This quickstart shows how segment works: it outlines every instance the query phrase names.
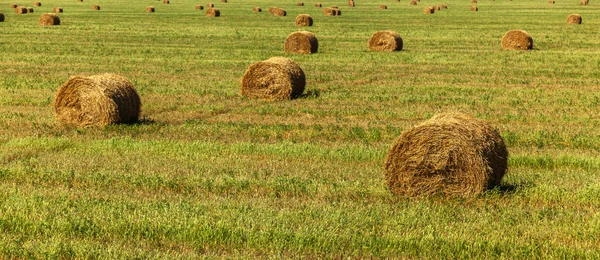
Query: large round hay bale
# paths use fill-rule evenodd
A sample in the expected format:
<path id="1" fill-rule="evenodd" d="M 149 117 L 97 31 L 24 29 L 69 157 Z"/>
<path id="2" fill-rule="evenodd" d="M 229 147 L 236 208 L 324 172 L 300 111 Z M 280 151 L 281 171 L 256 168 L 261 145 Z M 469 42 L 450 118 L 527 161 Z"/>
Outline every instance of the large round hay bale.
<path id="1" fill-rule="evenodd" d="M 55 7 L 53 10 L 54 13 L 63 13 L 63 8 L 59 7 Z"/>
<path id="2" fill-rule="evenodd" d="M 101 9 L 99 5 L 93 5 L 92 8 L 94 10 L 100 10 Z"/>
<path id="3" fill-rule="evenodd" d="M 205 7 L 201 4 L 199 4 L 195 6 L 195 9 L 198 10 L 203 10 L 204 8 Z"/>
<path id="4" fill-rule="evenodd" d="M 379 31 L 372 35 L 368 43 L 370 50 L 375 51 L 401 51 L 403 47 L 403 41 L 399 34 L 394 31 L 386 30 L 384 31 Z"/>
<path id="5" fill-rule="evenodd" d="M 5 15 L 4 14 L 0 12 L 0 22 L 4 22 L 5 20 Z"/>
<path id="6" fill-rule="evenodd" d="M 313 19 L 310 15 L 306 14 L 301 14 L 297 16 L 295 20 L 295 25 L 298 26 L 312 26 L 313 24 Z"/>
<path id="7" fill-rule="evenodd" d="M 26 10 L 27 8 L 27 13 L 34 13 L 34 9 L 31 7 L 27 7 Z"/>
<path id="8" fill-rule="evenodd" d="M 577 14 L 572 14 L 567 17 L 567 23 L 572 24 L 580 24 L 582 23 L 582 19 L 581 15 Z"/>
<path id="9" fill-rule="evenodd" d="M 65 124 L 74 125 L 78 127 L 95 126 L 102 126 L 110 124 L 127 123 L 135 122 L 139 119 L 141 104 L 140 99 L 138 94 L 131 82 L 123 76 L 112 74 L 101 74 L 88 77 L 72 77 L 58 89 L 53 103 L 56 119 Z"/>
<path id="10" fill-rule="evenodd" d="M 37 6 L 41 6 L 42 5 L 41 2 L 34 2 L 34 4 L 32 5 Z"/>
<path id="11" fill-rule="evenodd" d="M 297 5 L 300 6 L 304 6 L 304 3 L 302 2 L 298 2 Z"/>
<path id="12" fill-rule="evenodd" d="M 146 7 L 145 11 L 148 13 L 152 13 L 155 12 L 155 7 L 153 6 L 150 6 Z"/>
<path id="13" fill-rule="evenodd" d="M 254 7 L 252 11 L 255 12 L 262 12 L 262 9 L 259 7 Z"/>
<path id="14" fill-rule="evenodd" d="M 434 14 L 435 12 L 435 8 L 433 6 L 429 6 L 429 7 L 424 8 L 424 14 Z"/>
<path id="15" fill-rule="evenodd" d="M 273 14 L 275 16 L 286 16 L 287 14 L 287 13 L 284 9 L 275 7 L 273 7 L 269 9 L 269 13 Z"/>
<path id="16" fill-rule="evenodd" d="M 425 197 L 437 195 L 464 197 L 472 196 L 499 185 L 507 169 L 508 152 L 505 144 L 498 131 L 484 121 L 461 113 L 445 113 L 436 115 L 423 123 L 403 132 L 390 149 L 385 162 L 385 176 L 387 184 L 392 193 L 402 196 L 413 197 Z"/>
<path id="17" fill-rule="evenodd" d="M 526 31 L 520 30 L 511 30 L 506 33 L 503 37 L 501 43 L 502 49 L 509 50 L 528 50 L 533 48 L 533 42 L 532 38 Z"/>
<path id="18" fill-rule="evenodd" d="M 15 8 L 14 9 L 15 14 L 27 14 L 27 10 L 28 11 L 26 7 L 20 6 L 19 6 Z"/>
<path id="19" fill-rule="evenodd" d="M 470 11 L 478 11 L 478 7 L 476 6 L 471 6 L 470 9 Z"/>
<path id="20" fill-rule="evenodd" d="M 329 8 L 324 8 L 323 7 L 322 12 L 325 16 L 336 16 L 337 14 L 337 10 L 339 9 Z"/>
<path id="21" fill-rule="evenodd" d="M 316 2 L 315 7 L 322 7 L 322 4 L 321 3 L 317 3 Z"/>
<path id="22" fill-rule="evenodd" d="M 42 14 L 39 19 L 38 24 L 43 26 L 47 26 L 60 25 L 60 20 L 58 16 L 56 14 L 52 13 L 45 13 L 47 14 Z"/>
<path id="23" fill-rule="evenodd" d="M 318 52 L 318 41 L 316 37 L 313 33 L 305 31 L 295 32 L 290 34 L 286 39 L 284 45 L 284 50 L 286 53 L 301 54 L 307 54 L 314 53 Z"/>
<path id="24" fill-rule="evenodd" d="M 219 17 L 220 15 L 220 10 L 215 8 L 208 8 L 206 12 L 206 16 L 211 17 Z"/>
<path id="25" fill-rule="evenodd" d="M 379 6 L 379 9 L 383 9 L 383 10 L 387 9 L 387 6 L 383 4 Z"/>
<path id="26" fill-rule="evenodd" d="M 271 57 L 273 58 L 250 65 L 244 74 L 241 81 L 241 95 L 251 98 L 256 98 L 270 100 L 287 100 L 297 98 L 304 92 L 306 81 L 304 71 L 292 60 L 281 57 Z"/>
<path id="27" fill-rule="evenodd" d="M 13 9 L 17 7 L 18 7 L 18 5 L 13 3 L 14 4 L 10 4 L 10 8 L 14 8 Z"/>

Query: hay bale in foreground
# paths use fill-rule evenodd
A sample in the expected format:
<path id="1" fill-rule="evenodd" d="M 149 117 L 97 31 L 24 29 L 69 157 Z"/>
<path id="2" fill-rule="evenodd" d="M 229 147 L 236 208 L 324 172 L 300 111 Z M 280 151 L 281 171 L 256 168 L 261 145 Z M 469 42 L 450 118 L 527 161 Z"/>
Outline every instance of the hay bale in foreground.
<path id="1" fill-rule="evenodd" d="M 276 7 L 273 7 L 268 10 L 268 11 L 275 16 L 286 16 L 287 14 L 287 13 L 284 9 Z"/>
<path id="2" fill-rule="evenodd" d="M 251 98 L 256 98 L 268 100 L 287 100 L 297 98 L 304 92 L 306 81 L 304 71 L 292 60 L 281 57 L 271 57 L 273 58 L 250 65 L 244 74 L 241 81 L 241 95 Z"/>
<path id="3" fill-rule="evenodd" d="M 199 4 L 195 6 L 195 10 L 203 10 L 204 8 L 205 7 L 201 4 Z"/>
<path id="4" fill-rule="evenodd" d="M 155 12 L 155 7 L 153 6 L 150 6 L 146 7 L 145 11 L 148 13 L 152 13 Z"/>
<path id="5" fill-rule="evenodd" d="M 397 32 L 389 30 L 385 30 L 383 31 L 379 31 L 372 35 L 368 43 L 370 50 L 375 51 L 401 51 L 403 47 L 403 40 Z"/>
<path id="6" fill-rule="evenodd" d="M 570 24 L 580 24 L 582 23 L 582 19 L 581 15 L 577 14 L 572 14 L 567 17 L 567 23 Z"/>
<path id="7" fill-rule="evenodd" d="M 15 14 L 27 14 L 27 10 L 28 11 L 26 7 L 20 6 L 19 6 L 15 8 L 14 9 Z"/>
<path id="8" fill-rule="evenodd" d="M 255 12 L 262 12 L 262 9 L 259 7 L 254 7 L 252 11 Z"/>
<path id="9" fill-rule="evenodd" d="M 511 30 L 506 33 L 503 37 L 501 43 L 502 49 L 509 50 L 528 50 L 533 48 L 533 42 L 532 38 L 526 31 L 520 30 Z"/>
<path id="10" fill-rule="evenodd" d="M 34 2 L 34 4 L 32 5 L 37 6 L 41 6 L 42 5 L 41 2 Z"/>
<path id="11" fill-rule="evenodd" d="M 298 26 L 312 26 L 313 24 L 313 19 L 310 15 L 306 14 L 301 14 L 297 16 L 295 20 L 295 25 Z"/>
<path id="12" fill-rule="evenodd" d="M 429 6 L 429 7 L 424 8 L 424 14 L 434 14 L 435 12 L 435 8 L 433 6 Z"/>
<path id="13" fill-rule="evenodd" d="M 63 8 L 59 7 L 55 7 L 53 10 L 54 13 L 63 13 Z"/>
<path id="14" fill-rule="evenodd" d="M 208 8 L 206 12 L 206 16 L 209 17 L 219 17 L 220 15 L 220 10 L 215 8 Z"/>
<path id="15" fill-rule="evenodd" d="M 139 119 L 141 104 L 139 95 L 130 81 L 122 76 L 114 74 L 101 74 L 88 77 L 72 77 L 57 90 L 53 105 L 55 112 L 55 118 L 64 124 L 73 125 L 78 127 L 97 126 L 102 126 L 110 124 L 127 123 L 135 122 Z"/>
<path id="16" fill-rule="evenodd" d="M 436 115 L 423 123 L 403 132 L 389 150 L 384 166 L 386 182 L 392 193 L 402 196 L 415 197 L 425 197 L 437 195 L 464 197 L 472 196 L 499 185 L 507 169 L 508 152 L 505 144 L 498 131 L 484 121 L 461 113 L 446 113 Z"/>
<path id="17" fill-rule="evenodd" d="M 49 26 L 60 25 L 60 20 L 58 16 L 56 14 L 52 13 L 47 13 L 41 15 L 38 21 L 38 24 L 44 26 Z"/>
<path id="18" fill-rule="evenodd" d="M 306 31 L 295 32 L 290 34 L 286 39 L 284 45 L 284 50 L 286 53 L 301 54 L 309 54 L 318 52 L 318 41 L 316 37 L 313 33 Z"/>
<path id="19" fill-rule="evenodd" d="M 478 11 L 478 7 L 476 6 L 471 6 L 470 9 L 470 11 Z"/>
<path id="20" fill-rule="evenodd" d="M 0 12 L 0 22 L 4 22 L 5 20 L 5 15 L 4 14 Z"/>
<path id="21" fill-rule="evenodd" d="M 387 6 L 383 4 L 379 6 L 379 9 L 383 9 L 383 10 L 387 9 Z"/>
<path id="22" fill-rule="evenodd" d="M 93 5 L 92 8 L 94 10 L 100 10 L 101 9 L 99 5 Z"/>

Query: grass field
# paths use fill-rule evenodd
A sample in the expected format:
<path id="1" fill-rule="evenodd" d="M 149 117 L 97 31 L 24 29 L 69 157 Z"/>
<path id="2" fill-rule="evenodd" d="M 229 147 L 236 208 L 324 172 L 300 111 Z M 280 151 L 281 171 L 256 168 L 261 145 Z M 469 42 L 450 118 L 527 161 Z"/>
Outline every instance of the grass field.
<path id="1" fill-rule="evenodd" d="M 194 258 L 198 257 L 265 258 L 591 258 L 600 258 L 600 50 L 600 2 L 581 7 L 578 0 L 558 1 L 554 6 L 543 0 L 479 0 L 479 12 L 469 12 L 470 0 L 422 1 L 415 7 L 408 2 L 355 0 L 356 8 L 348 8 L 345 1 L 322 1 L 323 6 L 339 5 L 343 16 L 325 17 L 312 1 L 301 7 L 294 1 L 231 0 L 227 3 L 214 2 L 222 17 L 210 18 L 193 8 L 200 2 L 185 0 L 160 1 L 86 0 L 47 0 L 31 14 L 15 15 L 7 1 L 0 1 L 0 10 L 7 18 L 0 25 L 0 221 L 0 258 Z M 382 164 L 388 149 L 401 132 L 439 112 L 461 111 L 491 122 L 502 134 L 510 153 L 509 169 L 500 188 L 470 199 L 436 198 L 417 200 L 395 197 L 386 189 Z M 56 89 L 71 76 L 118 72 L 133 81 L 143 101 L 142 121 L 138 124 L 79 129 L 62 126 L 55 121 L 51 105 Z M 267 102 L 239 97 L 241 75 L 250 64 L 276 56 L 293 58 L 306 72 L 307 85 L 304 97 L 288 102 Z M 285 55 L 282 46 L 288 33 L 306 29 L 318 35 L 319 53 L 310 55 Z M 404 39 L 404 50 L 394 53 L 369 52 L 367 39 L 377 30 L 396 30 Z M 527 30 L 535 40 L 533 51 L 503 51 L 499 45 L 504 32 L 513 29 Z M 62 6 L 61 25 L 49 28 L 36 25 L 40 15 Z M 302 13 L 311 14 L 315 22 L 313 27 L 296 28 L 293 18 Z M 431 15 L 422 14 L 425 6 L 445 3 L 449 8 Z M 582 25 L 566 25 L 566 17 L 573 12 L 583 15 Z M 287 17 L 275 17 L 265 11 L 274 5 L 286 9 Z M 156 6 L 156 13 L 143 12 L 148 5 Z M 263 13 L 252 13 L 253 6 L 262 6 Z M 91 4 L 100 4 L 101 11 L 94 11 Z M 387 4 L 388 10 L 378 10 L 379 4 Z"/>

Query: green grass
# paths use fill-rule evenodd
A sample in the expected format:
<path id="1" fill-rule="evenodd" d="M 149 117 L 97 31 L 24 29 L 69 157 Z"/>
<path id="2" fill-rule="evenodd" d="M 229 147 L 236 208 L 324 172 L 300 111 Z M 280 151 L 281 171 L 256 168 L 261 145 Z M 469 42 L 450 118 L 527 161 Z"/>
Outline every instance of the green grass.
<path id="1" fill-rule="evenodd" d="M 299 8 L 296 1 L 254 0 L 215 2 L 223 17 L 210 18 L 194 8 L 198 1 L 174 0 L 168 6 L 160 1 L 105 0 L 101 2 L 57 0 L 35 8 L 35 14 L 15 15 L 5 1 L 0 7 L 7 20 L 0 24 L 0 235 L 0 258 L 429 258 L 437 259 L 508 258 L 599 258 L 600 222 L 600 115 L 600 56 L 597 29 L 600 25 L 600 5 L 579 6 L 579 1 L 559 1 L 552 6 L 545 1 L 478 1 L 479 12 L 469 12 L 470 1 L 420 2 L 417 6 L 389 1 L 378 2 L 356 1 L 356 8 L 346 7 L 346 1 L 322 2 L 324 6 L 340 5 L 341 17 L 324 17 L 312 1 Z M 510 151 L 509 170 L 501 187 L 470 199 L 436 198 L 417 200 L 394 197 L 385 186 L 382 163 L 391 144 L 403 131 L 438 112 L 462 111 L 486 120 L 498 128 Z M 55 121 L 51 105 L 56 89 L 71 76 L 108 72 L 123 74 L 135 84 L 143 103 L 141 123 L 82 129 L 62 126 Z M 307 74 L 307 96 L 288 102 L 267 102 L 239 97 L 240 79 L 249 64 L 275 56 L 293 58 Z M 297 30 L 310 30 L 319 38 L 319 53 L 311 55 L 290 55 L 283 52 L 284 37 Z M 404 50 L 396 53 L 368 52 L 367 41 L 376 30 L 396 30 L 404 39 Z M 524 29 L 533 36 L 535 51 L 501 51 L 500 39 L 507 30 Z M 59 27 L 46 28 L 36 25 L 40 14 L 51 11 L 56 6 L 64 7 Z M 302 13 L 312 14 L 315 22 L 313 27 L 296 28 L 293 18 Z M 427 5 L 447 3 L 449 9 L 428 16 L 421 13 Z M 583 25 L 566 25 L 566 17 L 573 12 L 583 15 Z M 274 5 L 286 9 L 288 17 L 274 17 L 265 11 Z M 143 12 L 148 5 L 156 6 L 156 13 Z M 264 13 L 251 13 L 253 6 L 263 7 Z M 90 5 L 98 3 L 103 10 L 94 12 Z M 379 4 L 386 4 L 389 10 L 378 10 Z"/>

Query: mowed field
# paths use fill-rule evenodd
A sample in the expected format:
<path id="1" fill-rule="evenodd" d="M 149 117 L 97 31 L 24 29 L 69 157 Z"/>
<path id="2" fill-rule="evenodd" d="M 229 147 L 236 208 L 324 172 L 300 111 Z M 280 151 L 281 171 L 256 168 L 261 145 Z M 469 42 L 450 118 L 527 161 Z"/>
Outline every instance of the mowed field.
<path id="1" fill-rule="evenodd" d="M 274 258 L 600 258 L 600 47 L 600 1 L 581 7 L 578 0 L 559 0 L 553 5 L 543 0 L 479 0 L 479 12 L 469 12 L 470 0 L 422 0 L 416 7 L 402 2 L 355 0 L 356 8 L 347 7 L 346 1 L 322 1 L 323 6 L 339 5 L 343 16 L 325 17 L 312 1 L 297 7 L 297 1 L 231 0 L 227 3 L 214 2 L 222 17 L 209 18 L 189 0 L 172 0 L 170 4 L 146 0 L 104 0 L 100 1 L 47 0 L 31 14 L 15 15 L 8 1 L 0 1 L 0 10 L 7 18 L 0 26 L 0 258 L 194 258 L 199 257 Z M 383 162 L 389 148 L 400 133 L 438 113 L 461 111 L 488 121 L 499 130 L 509 149 L 509 170 L 500 187 L 472 199 L 446 198 L 415 199 L 394 197 L 385 185 Z M 79 129 L 60 125 L 54 118 L 52 104 L 56 89 L 72 76 L 87 76 L 102 73 L 117 73 L 131 80 L 142 98 L 142 120 L 138 124 Z M 305 95 L 295 100 L 283 102 L 252 100 L 239 96 L 241 76 L 250 64 L 278 55 L 293 59 L 303 68 L 307 79 Z M 282 46 L 287 35 L 298 30 L 313 31 L 319 40 L 319 53 L 308 55 L 284 54 Z M 396 30 L 404 40 L 404 50 L 392 53 L 370 52 L 367 46 L 368 38 L 378 30 Z M 499 45 L 505 32 L 512 29 L 526 30 L 534 39 L 533 51 L 503 51 Z M 42 27 L 37 24 L 39 16 L 61 6 L 61 26 Z M 313 16 L 314 27 L 296 27 L 293 19 L 302 12 Z M 431 15 L 422 14 L 425 6 L 446 4 L 449 8 Z M 566 25 L 566 17 L 574 12 L 583 16 L 582 25 Z M 274 17 L 266 11 L 274 6 L 286 9 L 287 17 Z M 155 5 L 156 13 L 145 13 L 145 6 Z M 251 13 L 254 6 L 263 7 L 263 13 Z M 33 2 L 14 1 L 20 5 L 33 6 Z M 100 4 L 101 11 L 92 11 L 92 4 Z M 378 10 L 379 4 L 387 4 L 388 10 Z"/>

